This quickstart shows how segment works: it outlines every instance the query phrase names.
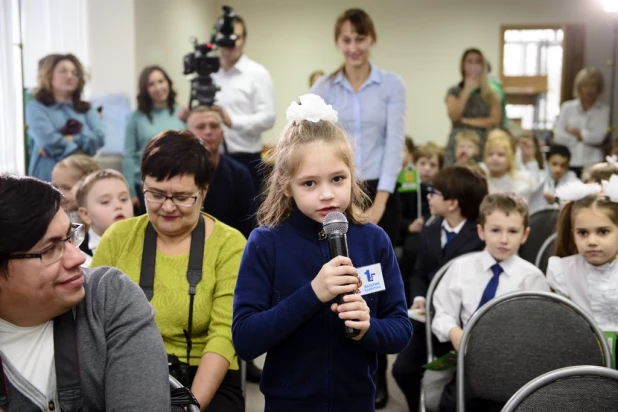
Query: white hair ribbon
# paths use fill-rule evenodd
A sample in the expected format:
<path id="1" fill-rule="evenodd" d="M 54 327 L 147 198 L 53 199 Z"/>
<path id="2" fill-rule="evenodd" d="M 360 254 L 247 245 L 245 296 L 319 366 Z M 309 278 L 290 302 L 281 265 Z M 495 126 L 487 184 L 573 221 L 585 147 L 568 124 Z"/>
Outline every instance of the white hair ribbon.
<path id="1" fill-rule="evenodd" d="M 597 184 L 598 183 L 585 184 L 578 180 L 568 183 L 556 189 L 555 194 L 557 198 L 561 201 L 576 201 L 581 199 L 592 194 L 597 194 L 602 192 L 601 185 Z"/>
<path id="2" fill-rule="evenodd" d="M 337 123 L 337 111 L 332 108 L 332 105 L 327 105 L 325 101 L 320 96 L 313 94 L 306 94 L 299 97 L 300 104 L 294 101 L 290 105 L 286 111 L 287 122 L 299 123 L 304 120 L 316 123 L 322 120 L 333 123 Z"/>

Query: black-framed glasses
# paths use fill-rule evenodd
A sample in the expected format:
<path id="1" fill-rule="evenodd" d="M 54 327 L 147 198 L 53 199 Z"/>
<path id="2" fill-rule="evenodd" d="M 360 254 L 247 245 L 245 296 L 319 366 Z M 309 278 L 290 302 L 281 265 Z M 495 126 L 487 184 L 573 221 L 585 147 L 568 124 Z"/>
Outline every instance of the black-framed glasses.
<path id="1" fill-rule="evenodd" d="M 59 240 L 37 253 L 17 253 L 9 255 L 7 259 L 40 259 L 42 264 L 49 265 L 59 261 L 64 255 L 66 242 L 70 242 L 76 248 L 80 246 L 84 239 L 85 235 L 85 230 L 84 225 L 72 223 L 69 234 L 66 238 Z"/>
<path id="2" fill-rule="evenodd" d="M 428 194 L 431 196 L 443 196 L 442 192 L 441 192 L 437 190 L 433 187 L 432 186 L 428 186 L 427 189 Z"/>
<path id="3" fill-rule="evenodd" d="M 177 206 L 186 207 L 192 206 L 196 203 L 198 198 L 199 190 L 194 195 L 178 194 L 173 195 L 169 196 L 163 193 L 157 191 L 147 190 L 143 191 L 145 200 L 149 202 L 158 204 L 162 204 L 169 199 Z"/>

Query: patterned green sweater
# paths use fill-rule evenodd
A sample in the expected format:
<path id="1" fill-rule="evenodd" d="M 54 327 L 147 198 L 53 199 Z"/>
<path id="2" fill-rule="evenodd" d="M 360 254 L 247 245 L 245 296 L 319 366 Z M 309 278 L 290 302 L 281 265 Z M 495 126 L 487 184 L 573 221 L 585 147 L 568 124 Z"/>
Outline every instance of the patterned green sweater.
<path id="1" fill-rule="evenodd" d="M 205 243 L 202 281 L 198 284 L 194 304 L 192 349 L 190 364 L 197 367 L 204 353 L 210 352 L 218 354 L 230 362 L 230 369 L 237 370 L 238 364 L 231 336 L 233 294 L 241 258 L 246 241 L 242 234 L 235 229 L 213 218 L 215 222 L 215 227 Z M 155 310 L 155 320 L 161 333 L 168 354 L 175 354 L 182 361 L 186 362 L 186 342 L 183 332 L 187 327 L 189 306 L 188 283 L 186 276 L 189 254 L 177 256 L 169 256 L 157 251 L 154 284 L 154 296 L 151 302 Z M 106 231 L 97 248 L 91 266 L 114 266 L 128 275 L 134 282 L 139 283 L 145 232 L 149 218 L 145 215 L 115 223 Z"/>

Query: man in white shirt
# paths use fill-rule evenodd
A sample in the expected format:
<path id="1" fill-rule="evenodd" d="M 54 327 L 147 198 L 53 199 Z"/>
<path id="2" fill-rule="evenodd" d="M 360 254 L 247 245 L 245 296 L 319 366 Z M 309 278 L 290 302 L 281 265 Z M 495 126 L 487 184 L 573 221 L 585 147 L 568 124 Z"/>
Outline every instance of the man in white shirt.
<path id="1" fill-rule="evenodd" d="M 261 153 L 263 144 L 261 134 L 275 125 L 275 109 L 273 81 L 267 69 L 258 63 L 252 60 L 243 53 L 247 32 L 244 20 L 238 16 L 233 17 L 234 33 L 237 37 L 234 48 L 220 48 L 220 70 L 212 75 L 213 80 L 221 89 L 216 96 L 217 105 L 213 108 L 221 114 L 225 127 L 225 140 L 224 144 L 227 154 L 248 167 L 255 181 L 257 190 L 259 190 L 262 182 L 262 170 Z"/>
<path id="2" fill-rule="evenodd" d="M 436 289 L 433 299 L 435 314 L 431 327 L 433 332 L 440 342 L 451 342 L 453 349 L 458 350 L 463 333 L 462 329 L 474 313 L 494 297 L 517 291 L 532 290 L 550 292 L 549 287 L 543 273 L 533 265 L 517 256 L 517 251 L 526 240 L 530 231 L 528 224 L 528 208 L 524 199 L 517 195 L 497 193 L 486 196 L 481 205 L 478 229 L 479 237 L 486 242 L 486 250 L 466 255 L 453 262 Z M 441 400 L 440 410 L 456 410 L 454 380 L 445 387 Z"/>

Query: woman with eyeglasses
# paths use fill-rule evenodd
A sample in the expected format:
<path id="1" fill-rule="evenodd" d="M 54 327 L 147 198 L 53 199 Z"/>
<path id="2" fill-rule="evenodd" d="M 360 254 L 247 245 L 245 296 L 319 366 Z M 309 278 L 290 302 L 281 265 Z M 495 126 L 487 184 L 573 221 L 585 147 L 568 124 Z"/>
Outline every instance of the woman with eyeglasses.
<path id="1" fill-rule="evenodd" d="M 27 131 L 31 141 L 28 174 L 46 181 L 51 181 L 51 173 L 56 163 L 72 154 L 79 153 L 94 155 L 105 143 L 104 128 L 96 109 L 89 103 L 81 99 L 85 83 L 85 72 L 78 58 L 71 54 L 61 55 L 49 55 L 43 62 L 38 74 L 38 85 L 33 98 L 26 106 L 26 119 Z"/>
<path id="2" fill-rule="evenodd" d="M 242 254 L 246 242 L 241 233 L 200 211 L 214 170 L 213 159 L 201 141 L 188 131 L 166 131 L 157 135 L 145 147 L 141 165 L 141 172 L 147 215 L 114 223 L 104 234 L 93 258 L 92 266 L 114 266 L 122 270 L 141 286 L 155 309 L 155 317 L 167 350 L 171 374 L 192 390 L 203 410 L 232 412 L 245 410 L 238 361 L 232 342 L 231 334 L 233 293 Z"/>

